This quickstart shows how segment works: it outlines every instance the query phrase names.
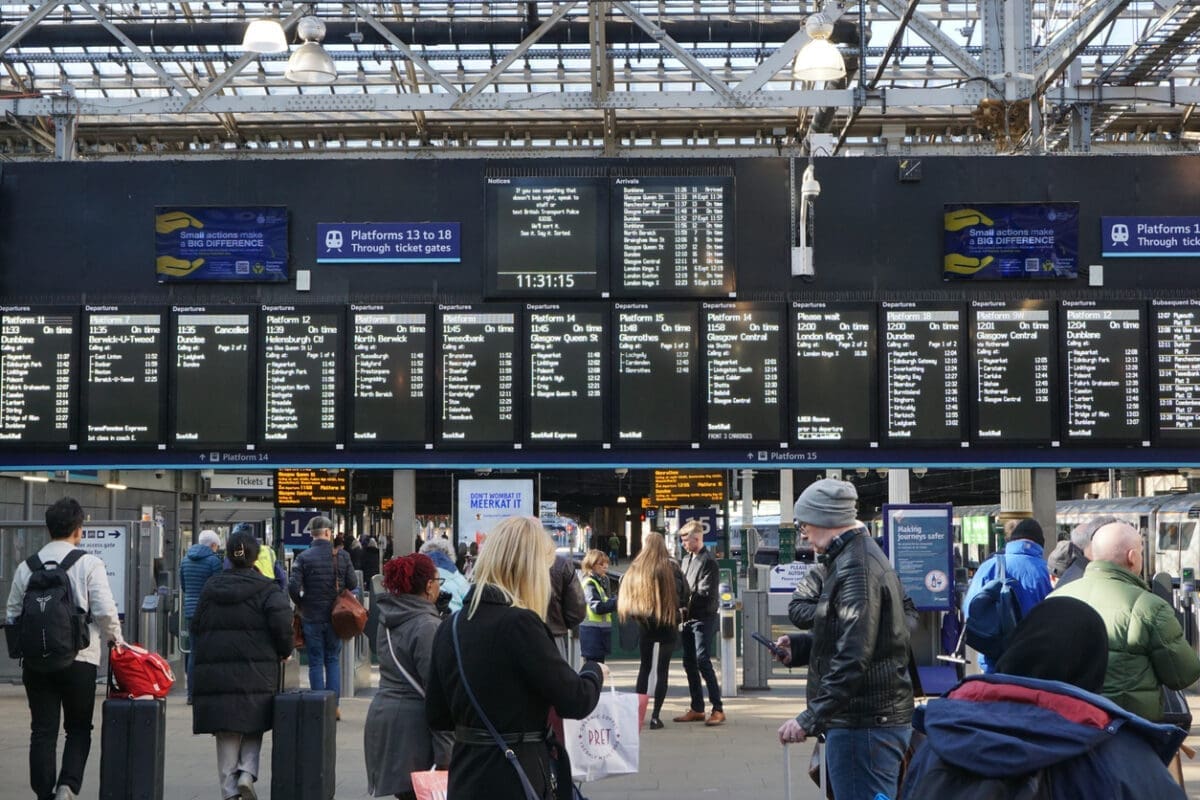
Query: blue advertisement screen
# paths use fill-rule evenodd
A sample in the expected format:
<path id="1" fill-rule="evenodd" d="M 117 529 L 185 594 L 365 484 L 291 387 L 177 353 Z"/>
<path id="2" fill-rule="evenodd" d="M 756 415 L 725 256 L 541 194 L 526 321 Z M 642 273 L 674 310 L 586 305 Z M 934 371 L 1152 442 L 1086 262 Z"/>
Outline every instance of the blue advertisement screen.
<path id="1" fill-rule="evenodd" d="M 944 205 L 944 280 L 1003 280 L 1074 279 L 1078 272 L 1079 204 L 1072 202 L 1055 203 L 965 203 Z"/>
<path id="2" fill-rule="evenodd" d="M 288 224 L 286 207 L 182 207 L 157 207 L 155 211 L 156 255 L 156 273 L 158 282 L 284 282 L 288 281 Z"/>

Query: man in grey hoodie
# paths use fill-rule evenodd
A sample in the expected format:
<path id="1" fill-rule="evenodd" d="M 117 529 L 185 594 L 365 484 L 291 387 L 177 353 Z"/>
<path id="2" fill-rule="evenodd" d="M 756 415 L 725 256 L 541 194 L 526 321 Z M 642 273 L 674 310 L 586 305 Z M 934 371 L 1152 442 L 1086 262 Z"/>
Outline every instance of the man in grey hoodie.
<path id="1" fill-rule="evenodd" d="M 198 542 L 189 548 L 180 567 L 180 585 L 183 595 L 183 607 L 184 617 L 182 630 L 191 630 L 191 619 L 195 613 L 203 587 L 210 577 L 222 571 L 223 563 L 217 552 L 220 547 L 220 539 L 217 533 L 211 530 L 204 530 L 199 535 Z M 187 688 L 187 704 L 192 705 L 192 692 L 194 655 L 189 646 L 186 663 Z"/>

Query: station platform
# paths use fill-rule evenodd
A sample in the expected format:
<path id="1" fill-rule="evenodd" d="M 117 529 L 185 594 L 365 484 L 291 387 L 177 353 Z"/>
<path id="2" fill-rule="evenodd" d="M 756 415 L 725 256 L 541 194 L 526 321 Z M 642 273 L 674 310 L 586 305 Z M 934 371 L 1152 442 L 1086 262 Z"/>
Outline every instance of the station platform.
<path id="1" fill-rule="evenodd" d="M 640 773 L 584 784 L 584 796 L 591 800 L 690 800 L 698 797 L 763 799 L 784 797 L 782 749 L 775 736 L 780 723 L 803 710 L 804 676 L 803 669 L 772 678 L 770 690 L 726 699 L 727 723 L 710 729 L 699 723 L 675 724 L 669 720 L 688 707 L 685 676 L 677 662 L 672 669 L 667 701 L 662 714 L 667 726 L 662 731 L 642 731 Z M 181 693 L 168 698 L 168 731 L 165 800 L 220 800 L 212 736 L 191 734 L 191 712 Z M 0 777 L 0 800 L 25 800 L 33 795 L 27 785 L 28 713 L 23 690 L 19 685 L 2 684 L 0 692 Z M 373 690 L 364 690 L 342 701 L 343 721 L 338 725 L 337 800 L 368 798 L 362 750 L 364 721 Z M 793 800 L 819 800 L 820 792 L 805 774 L 812 745 L 791 745 Z M 80 800 L 98 799 L 100 706 L 97 702 L 93 747 Z M 618 661 L 611 665 L 617 689 L 632 692 L 636 675 L 636 662 Z M 1183 764 L 1189 799 L 1200 800 L 1200 756 Z M 264 738 L 263 772 L 257 785 L 260 799 L 286 800 L 269 796 L 271 735 Z M 1193 714 L 1200 720 L 1200 696 L 1190 696 Z M 1200 735 L 1192 735 L 1187 743 L 1200 750 Z"/>

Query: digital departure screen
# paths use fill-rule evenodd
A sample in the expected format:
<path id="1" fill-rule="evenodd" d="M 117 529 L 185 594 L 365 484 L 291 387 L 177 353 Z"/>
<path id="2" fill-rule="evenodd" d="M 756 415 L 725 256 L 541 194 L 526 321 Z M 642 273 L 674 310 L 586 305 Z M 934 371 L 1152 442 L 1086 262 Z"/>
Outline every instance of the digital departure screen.
<path id="1" fill-rule="evenodd" d="M 528 442 L 532 445 L 549 445 L 576 442 L 598 443 L 606 440 L 607 392 L 609 357 L 608 311 L 606 307 L 568 304 L 530 304 L 525 307 L 526 337 Z"/>
<path id="2" fill-rule="evenodd" d="M 1020 442 L 1047 444 L 1057 440 L 1057 367 L 1052 305 L 1038 300 L 1013 303 L 976 301 L 971 304 L 970 324 L 971 362 L 974 382 L 969 395 L 972 412 L 972 438 L 977 441 Z"/>
<path id="3" fill-rule="evenodd" d="M 1060 305 L 1063 357 L 1066 382 L 1064 421 L 1064 438 L 1070 441 L 1136 444 L 1146 440 L 1147 427 L 1144 400 L 1146 362 L 1144 312 L 1140 305 L 1086 301 L 1062 301 Z"/>
<path id="4" fill-rule="evenodd" d="M 517 311 L 511 307 L 446 305 L 440 307 L 439 329 L 440 417 L 439 441 L 443 444 L 514 446 L 517 441 L 517 432 L 515 399 L 518 391 L 517 366 Z"/>
<path id="5" fill-rule="evenodd" d="M 488 294 L 492 296 L 597 296 L 607 288 L 608 256 L 608 204 L 606 179 L 598 177 L 488 177 L 486 196 Z"/>
<path id="6" fill-rule="evenodd" d="M 430 307 L 354 305 L 350 309 L 351 329 L 350 442 L 362 445 L 417 445 L 431 442 L 428 410 L 431 391 L 429 372 L 432 318 Z"/>
<path id="7" fill-rule="evenodd" d="M 619 177 L 614 179 L 614 208 L 617 216 L 614 227 L 613 249 L 619 266 L 615 278 L 614 292 L 626 296 L 727 296 L 736 290 L 733 239 L 733 177 Z"/>
<path id="8" fill-rule="evenodd" d="M 245 448 L 253 438 L 251 417 L 253 405 L 250 401 L 254 362 L 255 310 L 235 307 L 185 307 L 173 308 L 173 363 L 170 407 L 173 420 L 171 442 L 179 446 L 219 446 Z M 215 397 L 225 398 L 228 402 L 214 402 Z"/>
<path id="9" fill-rule="evenodd" d="M 348 507 L 348 479 L 349 471 L 345 469 L 300 469 L 281 469 L 276 471 L 274 482 L 275 505 L 280 508 L 316 508 L 323 509 Z"/>
<path id="10" fill-rule="evenodd" d="M 1157 438 L 1164 442 L 1195 444 L 1200 438 L 1200 300 L 1155 300 L 1151 302 L 1154 378 Z"/>
<path id="11" fill-rule="evenodd" d="M 166 371 L 165 366 L 166 316 L 163 311 L 151 308 L 132 309 L 115 306 L 87 306 L 84 311 L 83 442 L 89 445 L 124 445 L 165 446 L 163 418 Z"/>
<path id="12" fill-rule="evenodd" d="M 948 444 L 962 441 L 964 432 L 963 311 L 958 304 L 927 304 L 886 302 L 881 304 L 883 334 L 881 344 L 883 407 L 883 434 L 886 439 L 917 444 Z"/>
<path id="13" fill-rule="evenodd" d="M 878 440 L 875 422 L 877 411 L 877 313 L 875 304 L 794 303 L 792 307 L 791 425 L 793 441 L 799 444 L 831 443 L 864 445 Z"/>
<path id="14" fill-rule="evenodd" d="M 268 445 L 314 446 L 319 445 L 340 445 L 342 368 L 344 349 L 344 315 L 340 307 L 312 306 L 278 306 L 263 306 L 261 316 L 262 338 L 261 346 L 262 362 L 260 391 L 263 399 L 261 423 L 262 441 Z"/>
<path id="15" fill-rule="evenodd" d="M 79 342 L 79 313 L 77 308 L 0 306 L 0 442 L 24 445 L 69 445 L 75 442 L 75 405 Z"/>
<path id="16" fill-rule="evenodd" d="M 785 354 L 786 338 L 785 309 L 779 305 L 710 302 L 702 304 L 704 371 L 704 441 L 713 445 L 743 442 L 780 442 L 786 439 L 784 418 L 786 410 Z"/>
<path id="17" fill-rule="evenodd" d="M 685 446 L 695 441 L 698 362 L 697 357 L 698 317 L 696 305 L 676 303 L 614 303 L 614 313 L 617 341 L 616 349 L 615 382 L 617 399 L 616 440 L 627 443 L 649 442 Z"/>

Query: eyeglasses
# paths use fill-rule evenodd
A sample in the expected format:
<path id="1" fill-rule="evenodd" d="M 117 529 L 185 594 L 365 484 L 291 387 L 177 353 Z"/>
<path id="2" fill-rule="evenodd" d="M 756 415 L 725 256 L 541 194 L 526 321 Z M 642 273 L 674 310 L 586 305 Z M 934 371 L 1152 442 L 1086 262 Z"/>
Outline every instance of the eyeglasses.
<path id="1" fill-rule="evenodd" d="M 446 578 L 444 577 L 439 577 L 435 579 L 438 582 L 439 586 L 440 586 L 445 584 Z"/>

